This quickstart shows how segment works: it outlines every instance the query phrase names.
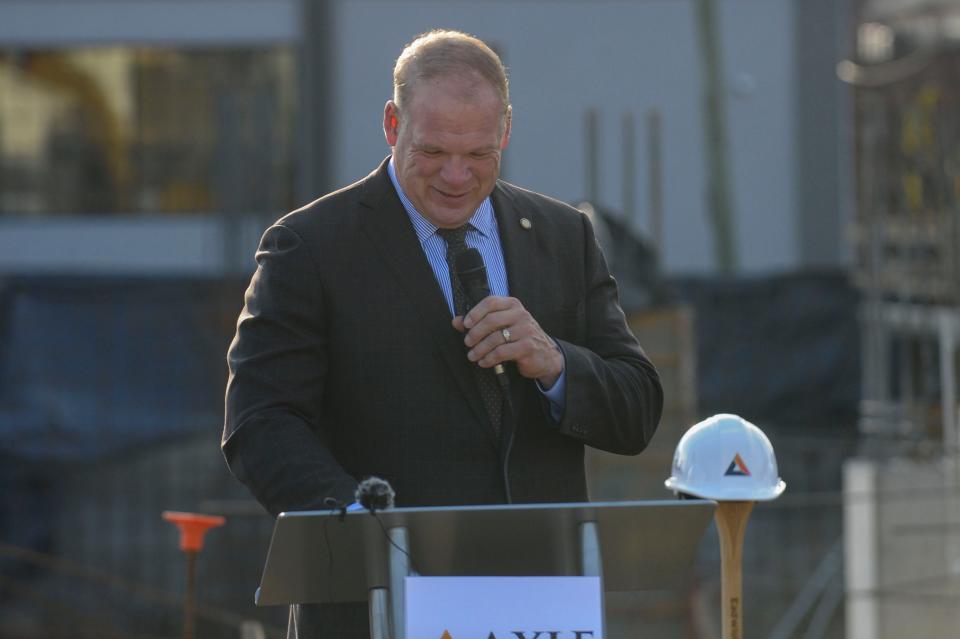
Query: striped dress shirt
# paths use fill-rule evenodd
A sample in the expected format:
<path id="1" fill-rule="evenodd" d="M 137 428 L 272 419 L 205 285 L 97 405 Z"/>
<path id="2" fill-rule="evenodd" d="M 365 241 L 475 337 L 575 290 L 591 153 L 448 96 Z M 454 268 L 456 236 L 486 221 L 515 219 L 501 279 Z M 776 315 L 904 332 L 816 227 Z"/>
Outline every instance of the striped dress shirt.
<path id="1" fill-rule="evenodd" d="M 509 290 L 497 223 L 489 196 L 481 204 L 469 220 L 471 227 L 466 234 L 466 243 L 469 247 L 478 249 L 485 263 L 491 296 L 509 296 Z M 429 221 L 420 213 L 409 199 L 397 181 L 392 157 L 388 167 L 390 178 L 410 220 L 445 298 L 452 317 L 455 315 L 450 276 L 446 258 L 446 244 L 443 238 L 436 233 L 438 227 Z"/>
<path id="2" fill-rule="evenodd" d="M 508 297 L 509 293 L 505 266 L 496 219 L 489 196 L 482 202 L 469 221 L 471 227 L 467 232 L 466 245 L 479 250 L 486 268 L 491 295 Z M 400 186 L 396 176 L 393 158 L 391 157 L 388 167 L 389 176 L 414 229 L 447 303 L 451 317 L 455 316 L 450 275 L 446 260 L 446 244 L 443 238 L 436 233 L 438 227 L 429 221 L 419 212 Z M 545 389 L 536 381 L 537 388 L 548 398 L 551 416 L 556 423 L 561 420 L 565 405 L 565 369 L 551 389 Z"/>

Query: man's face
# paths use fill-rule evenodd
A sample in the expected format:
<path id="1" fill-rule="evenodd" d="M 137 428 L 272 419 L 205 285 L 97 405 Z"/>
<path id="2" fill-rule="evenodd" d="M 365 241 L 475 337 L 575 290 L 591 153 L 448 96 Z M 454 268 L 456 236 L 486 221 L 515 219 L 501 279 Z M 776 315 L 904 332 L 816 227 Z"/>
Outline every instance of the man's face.
<path id="1" fill-rule="evenodd" d="M 401 114 L 392 101 L 387 103 L 384 113 L 384 129 L 387 142 L 393 149 L 393 159 L 398 180 L 405 193 L 422 215 L 438 227 L 455 228 L 466 223 L 483 200 L 491 193 L 498 177 L 502 150 L 506 148 L 509 137 L 509 120 L 494 88 L 476 78 L 466 80 L 452 76 L 419 81 L 411 92 L 411 96 Z"/>

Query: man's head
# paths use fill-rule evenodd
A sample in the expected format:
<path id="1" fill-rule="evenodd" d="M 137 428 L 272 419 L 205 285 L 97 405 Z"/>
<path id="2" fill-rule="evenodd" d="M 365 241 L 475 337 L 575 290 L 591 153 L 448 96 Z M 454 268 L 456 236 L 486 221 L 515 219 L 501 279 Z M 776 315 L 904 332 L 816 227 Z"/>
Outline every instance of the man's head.
<path id="1" fill-rule="evenodd" d="M 509 141 L 511 113 L 506 72 L 497 55 L 481 41 L 471 36 L 456 31 L 432 31 L 417 38 L 403 50 L 394 68 L 394 98 L 385 104 L 383 125 L 386 139 L 392 149 L 398 181 L 419 212 L 439 227 L 452 228 L 464 224 L 494 187 L 499 172 L 501 153 Z"/>

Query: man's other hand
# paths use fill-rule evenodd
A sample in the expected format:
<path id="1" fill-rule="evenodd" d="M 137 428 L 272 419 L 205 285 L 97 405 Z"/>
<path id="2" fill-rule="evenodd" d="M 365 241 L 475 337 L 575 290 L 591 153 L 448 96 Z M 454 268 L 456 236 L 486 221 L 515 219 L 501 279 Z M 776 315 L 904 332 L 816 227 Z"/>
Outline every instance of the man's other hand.
<path id="1" fill-rule="evenodd" d="M 520 374 L 527 378 L 536 379 L 545 390 L 551 389 L 563 371 L 564 359 L 554 340 L 547 335 L 518 299 L 511 297 L 488 296 L 470 310 L 465 317 L 458 316 L 453 319 L 454 329 L 465 333 L 464 342 L 469 349 L 467 358 L 486 369 L 508 361 L 515 362 Z"/>

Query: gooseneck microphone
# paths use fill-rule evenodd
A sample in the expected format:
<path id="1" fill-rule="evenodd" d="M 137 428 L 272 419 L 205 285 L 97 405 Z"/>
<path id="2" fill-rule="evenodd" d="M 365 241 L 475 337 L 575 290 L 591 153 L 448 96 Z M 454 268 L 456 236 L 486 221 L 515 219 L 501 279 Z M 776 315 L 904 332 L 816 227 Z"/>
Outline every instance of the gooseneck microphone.
<path id="1" fill-rule="evenodd" d="M 456 255 L 455 266 L 469 304 L 471 308 L 490 295 L 490 291 L 484 262 L 478 248 L 469 248 Z M 505 374 L 505 370 L 503 364 L 496 364 L 493 369 L 501 386 L 506 386 L 508 379 Z"/>
<path id="2" fill-rule="evenodd" d="M 372 514 L 378 511 L 393 508 L 395 496 L 395 492 L 388 482 L 380 478 L 371 476 L 360 482 L 355 492 L 355 500 Z"/>

